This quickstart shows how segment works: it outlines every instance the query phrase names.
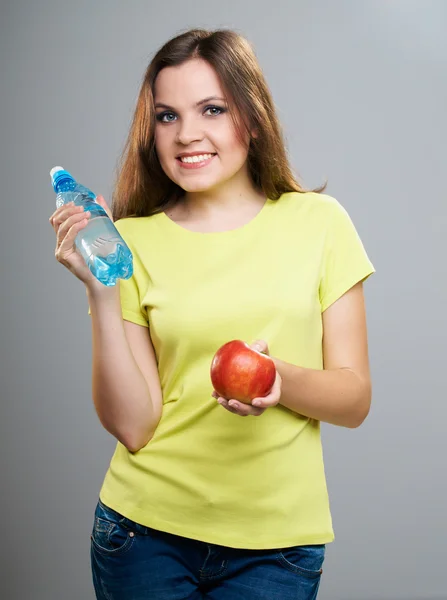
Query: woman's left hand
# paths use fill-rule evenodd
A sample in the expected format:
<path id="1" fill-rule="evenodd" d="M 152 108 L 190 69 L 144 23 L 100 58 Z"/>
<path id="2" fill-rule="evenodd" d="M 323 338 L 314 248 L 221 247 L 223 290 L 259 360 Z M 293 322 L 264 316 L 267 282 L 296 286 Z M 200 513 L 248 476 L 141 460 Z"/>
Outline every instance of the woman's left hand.
<path id="1" fill-rule="evenodd" d="M 228 411 L 241 416 L 260 416 L 267 408 L 278 405 L 281 395 L 281 386 L 282 380 L 277 370 L 274 383 L 268 395 L 264 397 L 260 397 L 252 399 L 252 404 L 246 404 L 237 400 L 224 398 L 219 396 L 215 390 L 211 395 Z M 249 347 L 269 356 L 269 351 L 267 343 L 263 340 L 257 340 Z"/>

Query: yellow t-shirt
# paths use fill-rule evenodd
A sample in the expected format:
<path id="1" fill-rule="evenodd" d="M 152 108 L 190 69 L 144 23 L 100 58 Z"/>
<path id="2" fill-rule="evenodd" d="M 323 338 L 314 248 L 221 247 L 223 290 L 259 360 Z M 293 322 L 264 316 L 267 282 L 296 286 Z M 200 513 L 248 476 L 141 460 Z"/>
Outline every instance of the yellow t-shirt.
<path id="1" fill-rule="evenodd" d="M 334 538 L 323 461 L 319 421 L 304 417 L 280 405 L 266 410 L 262 416 L 242 418 L 223 409 L 211 395 L 210 365 L 217 348 L 235 338 L 251 343 L 257 338 L 267 340 L 271 356 L 304 367 L 322 370 L 322 312 L 352 286 L 375 271 L 346 210 L 334 198 L 319 193 L 284 193 L 278 201 L 268 199 L 259 213 L 246 225 L 234 230 L 212 233 L 191 232 L 162 213 L 148 217 L 122 219 L 115 224 L 134 255 L 134 274 L 128 281 L 119 280 L 123 319 L 148 327 L 157 358 L 163 397 L 162 418 L 150 443 L 134 454 L 118 442 L 100 492 L 101 501 L 131 519 L 149 527 L 198 540 L 236 548 L 263 549 L 331 542 Z"/>

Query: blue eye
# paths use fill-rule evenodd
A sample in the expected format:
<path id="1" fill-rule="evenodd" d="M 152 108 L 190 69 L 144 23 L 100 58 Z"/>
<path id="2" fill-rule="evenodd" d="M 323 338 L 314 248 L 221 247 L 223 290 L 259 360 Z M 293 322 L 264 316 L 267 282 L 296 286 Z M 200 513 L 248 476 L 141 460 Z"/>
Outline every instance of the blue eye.
<path id="1" fill-rule="evenodd" d="M 172 122 L 172 120 L 164 120 L 164 117 L 170 115 L 174 115 L 174 113 L 170 112 L 164 112 L 157 115 L 156 114 L 156 119 L 157 121 L 166 123 L 168 122 Z"/>
<path id="2" fill-rule="evenodd" d="M 176 114 L 171 111 L 166 111 L 156 115 L 156 121 L 163 123 L 173 123 L 176 117 Z M 226 109 L 218 106 L 210 105 L 205 108 L 203 112 L 214 111 L 218 111 L 218 113 L 214 112 L 207 116 L 215 117 L 226 112 Z M 165 118 L 166 117 L 170 117 L 172 116 L 175 118 Z"/>

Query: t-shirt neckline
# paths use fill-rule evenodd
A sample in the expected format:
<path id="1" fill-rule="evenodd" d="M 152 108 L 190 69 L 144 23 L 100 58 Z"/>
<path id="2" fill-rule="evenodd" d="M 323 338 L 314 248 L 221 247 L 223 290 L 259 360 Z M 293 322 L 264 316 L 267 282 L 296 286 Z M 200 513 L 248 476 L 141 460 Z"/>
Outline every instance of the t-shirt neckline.
<path id="1" fill-rule="evenodd" d="M 219 239 L 241 235 L 259 227 L 263 222 L 265 220 L 271 209 L 277 202 L 268 198 L 267 198 L 260 210 L 252 219 L 240 227 L 228 230 L 215 232 L 200 232 L 190 230 L 180 225 L 174 221 L 163 211 L 158 213 L 159 223 L 172 231 L 184 236 L 188 236 L 192 239 Z"/>

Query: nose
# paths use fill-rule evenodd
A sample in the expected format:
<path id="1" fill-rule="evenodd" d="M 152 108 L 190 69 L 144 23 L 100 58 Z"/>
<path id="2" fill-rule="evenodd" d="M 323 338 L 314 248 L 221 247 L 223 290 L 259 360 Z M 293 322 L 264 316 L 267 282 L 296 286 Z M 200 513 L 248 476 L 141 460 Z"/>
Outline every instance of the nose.
<path id="1" fill-rule="evenodd" d="M 179 122 L 176 139 L 178 143 L 186 146 L 196 141 L 202 141 L 204 137 L 204 133 L 194 119 L 184 119 L 180 122 Z"/>

